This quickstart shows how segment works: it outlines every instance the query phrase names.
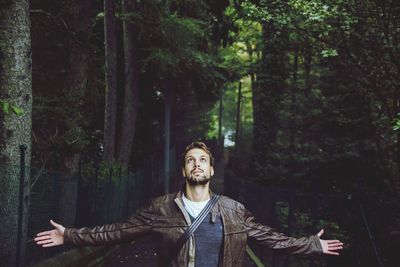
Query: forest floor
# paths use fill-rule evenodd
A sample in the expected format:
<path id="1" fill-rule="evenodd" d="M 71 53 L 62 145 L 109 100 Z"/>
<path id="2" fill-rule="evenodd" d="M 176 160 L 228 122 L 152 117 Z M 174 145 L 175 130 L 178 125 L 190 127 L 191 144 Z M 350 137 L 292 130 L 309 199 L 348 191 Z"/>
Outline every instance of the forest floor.
<path id="1" fill-rule="evenodd" d="M 157 255 L 155 249 L 155 245 L 151 237 L 144 237 L 130 244 L 125 244 L 120 246 L 120 249 L 110 256 L 102 263 L 98 266 L 105 267 L 125 267 L 130 266 L 134 267 L 136 266 L 157 267 Z"/>

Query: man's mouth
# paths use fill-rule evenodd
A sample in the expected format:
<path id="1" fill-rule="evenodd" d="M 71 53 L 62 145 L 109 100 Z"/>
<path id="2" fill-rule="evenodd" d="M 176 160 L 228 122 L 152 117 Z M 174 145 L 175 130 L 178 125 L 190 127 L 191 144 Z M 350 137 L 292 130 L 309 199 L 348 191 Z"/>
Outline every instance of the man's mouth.
<path id="1" fill-rule="evenodd" d="M 195 174 L 199 173 L 203 173 L 203 171 L 199 169 L 195 169 L 197 170 L 193 170 L 192 173 Z"/>

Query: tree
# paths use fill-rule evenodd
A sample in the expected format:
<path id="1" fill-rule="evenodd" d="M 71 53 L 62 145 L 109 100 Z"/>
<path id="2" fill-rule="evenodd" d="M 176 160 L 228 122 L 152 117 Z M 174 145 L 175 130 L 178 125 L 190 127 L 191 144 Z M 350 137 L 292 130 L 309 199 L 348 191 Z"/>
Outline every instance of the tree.
<path id="1" fill-rule="evenodd" d="M 276 178 L 277 172 L 275 168 L 279 165 L 278 159 L 274 157 L 278 131 L 280 123 L 278 110 L 284 93 L 287 87 L 286 81 L 289 76 L 288 69 L 288 53 L 287 48 L 288 36 L 287 29 L 281 26 L 276 21 L 271 21 L 263 24 L 263 33 L 264 47 L 260 67 L 258 71 L 256 85 L 253 92 L 254 104 L 254 161 L 256 174 L 263 179 L 267 179 Z"/>
<path id="2" fill-rule="evenodd" d="M 134 137 L 136 126 L 136 120 L 138 111 L 139 93 L 139 75 L 140 69 L 138 61 L 138 47 L 135 26 L 127 17 L 123 21 L 124 56 L 124 97 L 122 109 L 121 128 L 121 135 L 119 140 L 117 161 L 124 167 L 128 167 L 131 157 Z M 123 13 L 127 14 L 132 11 L 136 5 L 134 1 L 123 0 L 122 5 L 122 9 Z"/>
<path id="3" fill-rule="evenodd" d="M 15 266 L 18 257 L 22 266 L 27 230 L 27 213 L 29 190 L 29 180 L 24 181 L 25 189 L 23 199 L 24 210 L 22 218 L 18 218 L 18 211 L 19 181 L 20 145 L 26 145 L 26 164 L 30 166 L 31 152 L 31 128 L 32 92 L 30 26 L 29 5 L 28 1 L 1 1 L 0 14 L 0 99 L 23 110 L 22 115 L 9 114 L 0 112 L 0 180 L 1 184 L 0 195 L 0 220 L 1 224 L 0 233 L 2 241 L 0 245 L 0 257 L 3 266 Z M 18 219 L 22 219 L 21 240 L 20 255 L 16 255 L 17 251 Z M 20 166 L 22 169 L 27 166 Z"/>
<path id="4" fill-rule="evenodd" d="M 62 92 L 66 102 L 71 104 L 67 108 L 76 112 L 76 117 L 67 124 L 65 130 L 65 135 L 69 136 L 66 141 L 68 143 L 74 142 L 73 139 L 80 135 L 85 135 L 84 127 L 84 120 L 83 116 L 80 112 L 83 108 L 84 101 L 83 101 L 87 88 L 89 62 L 88 53 L 88 38 L 91 27 L 91 0 L 75 1 L 62 1 L 62 10 L 64 18 L 68 28 L 67 30 L 68 36 L 67 42 L 68 54 L 65 79 L 63 85 Z M 71 149 L 70 153 L 66 153 L 64 164 L 68 173 L 76 173 L 81 152 L 77 149 Z"/>
<path id="5" fill-rule="evenodd" d="M 106 79 L 105 97 L 104 136 L 104 160 L 109 164 L 114 160 L 116 141 L 117 101 L 117 39 L 115 11 L 116 11 L 116 4 L 114 0 L 104 0 L 104 22 L 105 56 L 105 81 Z"/>

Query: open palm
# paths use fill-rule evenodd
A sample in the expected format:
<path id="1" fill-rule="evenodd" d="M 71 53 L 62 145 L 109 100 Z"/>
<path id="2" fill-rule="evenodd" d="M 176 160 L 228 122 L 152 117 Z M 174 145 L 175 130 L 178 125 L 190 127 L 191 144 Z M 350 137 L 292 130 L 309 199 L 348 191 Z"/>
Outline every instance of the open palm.
<path id="1" fill-rule="evenodd" d="M 62 245 L 64 244 L 64 235 L 65 227 L 61 225 L 54 222 L 54 221 L 50 220 L 51 225 L 55 228 L 55 229 L 38 233 L 35 239 L 34 239 L 37 245 L 41 245 L 43 247 L 50 247 Z"/>
<path id="2" fill-rule="evenodd" d="M 339 255 L 339 251 L 343 249 L 343 244 L 341 241 L 337 240 L 327 240 L 319 239 L 321 244 L 323 251 L 324 254 L 333 255 Z M 323 235 L 324 231 L 322 228 L 321 231 L 317 234 L 318 238 L 319 238 Z"/>

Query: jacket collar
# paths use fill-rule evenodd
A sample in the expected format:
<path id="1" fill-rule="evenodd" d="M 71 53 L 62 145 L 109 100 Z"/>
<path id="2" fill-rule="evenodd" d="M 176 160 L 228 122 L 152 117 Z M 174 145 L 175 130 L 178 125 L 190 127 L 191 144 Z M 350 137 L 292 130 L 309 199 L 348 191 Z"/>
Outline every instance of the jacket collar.
<path id="1" fill-rule="evenodd" d="M 184 184 L 181 189 L 181 190 L 176 193 L 174 200 L 177 205 L 182 213 L 185 219 L 189 226 L 192 223 L 189 215 L 185 208 L 183 203 L 182 196 L 184 194 L 185 190 L 185 184 Z M 212 213 L 212 218 L 216 219 L 215 218 L 216 214 L 219 209 L 219 201 L 218 201 L 211 211 Z M 210 192 L 210 198 L 212 198 L 214 194 L 210 189 L 209 194 Z"/>

